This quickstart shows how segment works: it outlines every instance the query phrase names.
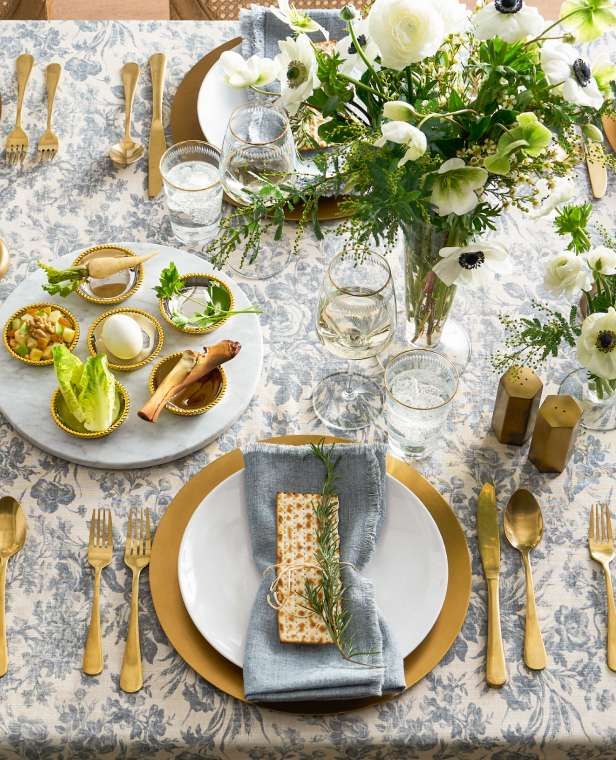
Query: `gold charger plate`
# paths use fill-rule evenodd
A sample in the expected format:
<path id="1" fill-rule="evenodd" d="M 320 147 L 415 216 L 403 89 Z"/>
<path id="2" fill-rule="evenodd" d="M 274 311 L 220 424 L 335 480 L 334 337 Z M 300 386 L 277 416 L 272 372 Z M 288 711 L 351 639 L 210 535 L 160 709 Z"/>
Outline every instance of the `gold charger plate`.
<path id="1" fill-rule="evenodd" d="M 156 615 L 171 644 L 188 665 L 209 682 L 232 697 L 245 701 L 242 670 L 223 657 L 201 636 L 184 607 L 179 585 L 177 564 L 181 540 L 190 518 L 205 496 L 219 484 L 244 466 L 241 451 L 236 449 L 212 462 L 192 478 L 173 499 L 158 526 L 153 546 L 150 567 L 150 584 Z M 415 469 L 389 455 L 387 462 L 387 472 L 410 489 L 424 504 L 437 524 L 444 541 L 448 562 L 448 588 L 441 613 L 427 637 L 404 661 L 407 688 L 414 685 L 435 667 L 449 650 L 463 625 L 469 605 L 471 582 L 470 554 L 462 528 L 448 503 Z M 394 696 L 349 701 L 266 704 L 267 708 L 306 714 L 318 714 L 344 712 L 386 701 Z M 309 435 L 292 435 L 267 439 L 272 443 L 299 445 L 322 440 L 325 436 Z M 325 437 L 328 442 L 346 442 L 341 438 Z"/>
<path id="2" fill-rule="evenodd" d="M 222 44 L 211 51 L 194 65 L 184 78 L 178 87 L 171 106 L 170 123 L 174 143 L 190 140 L 206 140 L 200 127 L 197 115 L 197 101 L 200 88 L 206 75 L 224 52 L 233 49 L 242 41 L 242 37 L 236 37 Z M 323 198 L 319 203 L 318 216 L 319 221 L 330 221 L 347 218 L 340 209 L 340 198 Z M 296 221 L 300 218 L 301 208 L 297 208 L 292 211 L 286 212 L 285 216 L 287 220 Z"/>

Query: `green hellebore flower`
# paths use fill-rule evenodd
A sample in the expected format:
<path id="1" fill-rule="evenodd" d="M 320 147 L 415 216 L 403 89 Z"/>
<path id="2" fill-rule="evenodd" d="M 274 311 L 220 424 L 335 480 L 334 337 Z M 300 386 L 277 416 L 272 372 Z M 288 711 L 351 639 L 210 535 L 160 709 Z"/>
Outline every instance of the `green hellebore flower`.
<path id="1" fill-rule="evenodd" d="M 606 96 L 611 97 L 611 83 L 616 81 L 616 66 L 606 58 L 602 58 L 593 61 L 592 70 L 592 74 L 596 81 L 600 91 Z"/>
<path id="2" fill-rule="evenodd" d="M 585 137 L 592 142 L 603 142 L 603 133 L 598 127 L 590 123 L 582 125 L 581 129 Z"/>
<path id="3" fill-rule="evenodd" d="M 564 0 L 560 12 L 561 23 L 564 28 L 574 33 L 578 42 L 589 42 L 597 39 L 605 32 L 616 25 L 616 8 L 612 0 Z"/>
<path id="4" fill-rule="evenodd" d="M 532 112 L 520 113 L 517 119 L 517 126 L 503 133 L 499 139 L 495 154 L 484 159 L 484 167 L 493 174 L 506 175 L 511 167 L 511 155 L 519 150 L 532 157 L 538 157 L 552 141 L 552 134 L 549 129 L 542 124 Z"/>
<path id="5" fill-rule="evenodd" d="M 398 101 L 389 101 L 384 104 L 383 109 L 383 114 L 385 118 L 395 121 L 402 121 L 410 123 L 413 121 L 413 117 L 416 113 L 412 107 L 406 102 L 397 100 Z"/>

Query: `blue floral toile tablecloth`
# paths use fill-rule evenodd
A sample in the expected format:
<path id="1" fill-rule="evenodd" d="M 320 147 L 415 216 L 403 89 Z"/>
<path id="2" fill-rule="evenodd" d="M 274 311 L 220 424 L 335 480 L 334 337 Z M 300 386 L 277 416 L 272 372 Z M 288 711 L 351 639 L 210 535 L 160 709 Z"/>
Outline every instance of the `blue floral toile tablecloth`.
<path id="1" fill-rule="evenodd" d="M 375 708 L 339 716 L 295 716 L 244 705 L 217 691 L 192 672 L 170 647 L 154 615 L 146 579 L 143 583 L 141 622 L 145 685 L 141 692 L 131 696 L 119 691 L 118 678 L 128 620 L 130 585 L 121 550 L 129 506 L 149 505 L 158 519 L 183 483 L 218 454 L 263 436 L 302 432 L 326 432 L 311 411 L 311 389 L 331 365 L 313 330 L 313 306 L 324 265 L 319 247 L 310 238 L 285 272 L 271 281 L 243 284 L 250 298 L 262 305 L 267 356 L 260 390 L 246 414 L 213 445 L 177 463 L 142 471 L 108 472 L 75 466 L 45 454 L 23 440 L 0 419 L 0 492 L 20 498 L 28 514 L 29 532 L 26 548 L 9 564 L 7 613 L 11 665 L 9 674 L 0 681 L 0 757 L 240 758 L 290 760 L 426 758 L 616 758 L 616 675 L 607 669 L 605 658 L 605 592 L 599 567 L 591 562 L 586 547 L 587 515 L 592 502 L 613 499 L 616 456 L 615 435 L 582 434 L 567 472 L 557 477 L 539 474 L 526 460 L 527 448 L 502 447 L 488 430 L 497 379 L 488 372 L 487 357 L 503 338 L 496 314 L 501 310 L 529 310 L 531 296 L 542 295 L 541 260 L 559 245 L 549 222 L 511 214 L 499 230 L 515 259 L 514 273 L 482 295 L 461 294 L 455 309 L 473 335 L 475 356 L 462 381 L 458 401 L 438 452 L 419 467 L 452 504 L 467 534 L 473 560 L 473 590 L 467 622 L 449 654 L 422 682 L 399 698 Z M 122 131 L 123 98 L 119 70 L 124 61 L 136 60 L 144 67 L 135 102 L 134 134 L 146 144 L 150 117 L 149 55 L 162 50 L 169 56 L 165 113 L 180 79 L 206 51 L 237 33 L 237 25 L 224 22 L 1 22 L 0 27 L 0 91 L 3 101 L 1 141 L 11 127 L 15 110 L 14 58 L 30 51 L 36 60 L 24 108 L 24 124 L 35 146 L 45 114 L 44 66 L 55 59 L 64 65 L 54 120 L 63 146 L 55 163 L 16 170 L 0 162 L 0 234 L 13 254 L 10 272 L 0 283 L 0 301 L 33 269 L 38 258 L 50 260 L 77 248 L 112 240 L 173 242 L 162 199 L 146 200 L 146 161 L 117 172 L 109 162 L 106 152 Z M 520 557 L 503 542 L 502 623 L 510 680 L 502 690 L 489 690 L 484 682 L 486 594 L 475 537 L 475 500 L 483 479 L 496 482 L 501 509 L 514 489 L 523 485 L 538 495 L 544 511 L 545 538 L 533 556 L 539 614 L 548 654 L 548 668 L 539 674 L 528 671 L 522 663 L 524 587 Z M 86 520 L 93 507 L 108 507 L 113 511 L 116 549 L 113 565 L 104 572 L 102 589 L 105 671 L 93 679 L 81 674 L 82 647 L 90 609 L 91 573 L 85 562 Z M 613 175 L 610 192 L 596 207 L 596 219 L 614 230 L 616 195 Z M 572 361 L 566 358 L 543 372 L 552 393 Z M 588 194 L 586 176 L 580 173 L 580 196 Z M 18 394 L 19 388 L 6 388 L 0 381 L 1 394 Z M 364 437 L 384 438 L 376 428 Z"/>

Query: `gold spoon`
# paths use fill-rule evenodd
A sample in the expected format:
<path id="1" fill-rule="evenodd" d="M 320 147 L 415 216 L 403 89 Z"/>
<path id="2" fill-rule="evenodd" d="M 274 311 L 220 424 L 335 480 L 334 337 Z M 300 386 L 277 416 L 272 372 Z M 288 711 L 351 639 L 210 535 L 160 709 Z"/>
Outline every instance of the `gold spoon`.
<path id="1" fill-rule="evenodd" d="M 0 240 L 0 279 L 5 275 L 8 270 L 9 266 L 9 257 L 8 250 L 6 246 L 2 240 Z"/>
<path id="2" fill-rule="evenodd" d="M 26 519 L 20 504 L 14 498 L 6 496 L 0 499 L 0 677 L 4 676 L 8 669 L 8 656 L 5 621 L 5 584 L 8 559 L 18 552 L 22 547 L 26 538 Z"/>
<path id="3" fill-rule="evenodd" d="M 131 118 L 134 95 L 140 72 L 138 64 L 131 62 L 124 65 L 122 69 L 122 78 L 125 96 L 125 131 L 123 139 L 120 142 L 113 145 L 109 152 L 109 155 L 113 163 L 120 167 L 131 165 L 141 158 L 144 153 L 144 146 L 132 139 L 131 133 Z"/>
<path id="4" fill-rule="evenodd" d="M 543 520 L 540 507 L 534 496 L 528 491 L 524 489 L 518 489 L 511 497 L 504 514 L 504 532 L 510 544 L 521 553 L 525 571 L 526 583 L 526 618 L 524 648 L 524 661 L 528 668 L 535 670 L 540 670 L 546 667 L 546 653 L 537 617 L 533 582 L 529 554 L 540 542 L 543 534 Z"/>

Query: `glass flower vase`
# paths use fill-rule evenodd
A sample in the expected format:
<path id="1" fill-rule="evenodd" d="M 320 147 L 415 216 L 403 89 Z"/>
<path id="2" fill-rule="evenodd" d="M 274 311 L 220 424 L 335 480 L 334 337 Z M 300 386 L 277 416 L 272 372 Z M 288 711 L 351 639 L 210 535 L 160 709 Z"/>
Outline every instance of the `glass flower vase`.
<path id="1" fill-rule="evenodd" d="M 583 414 L 581 422 L 582 427 L 592 431 L 606 432 L 616 430 L 616 380 L 606 380 L 592 376 L 585 368 L 579 368 L 567 375 L 560 386 L 559 393 L 565 395 L 571 395 L 579 401 L 583 409 Z"/>
<path id="2" fill-rule="evenodd" d="M 451 320 L 450 313 L 456 293 L 456 285 L 448 286 L 437 277 L 432 268 L 439 260 L 439 250 L 447 245 L 462 245 L 465 241 L 451 240 L 451 233 L 437 229 L 428 223 L 417 222 L 402 226 L 405 281 L 405 307 L 407 327 L 406 338 L 413 347 L 433 350 L 449 359 L 461 373 L 471 358 L 471 342 L 466 330 L 458 323 Z"/>

